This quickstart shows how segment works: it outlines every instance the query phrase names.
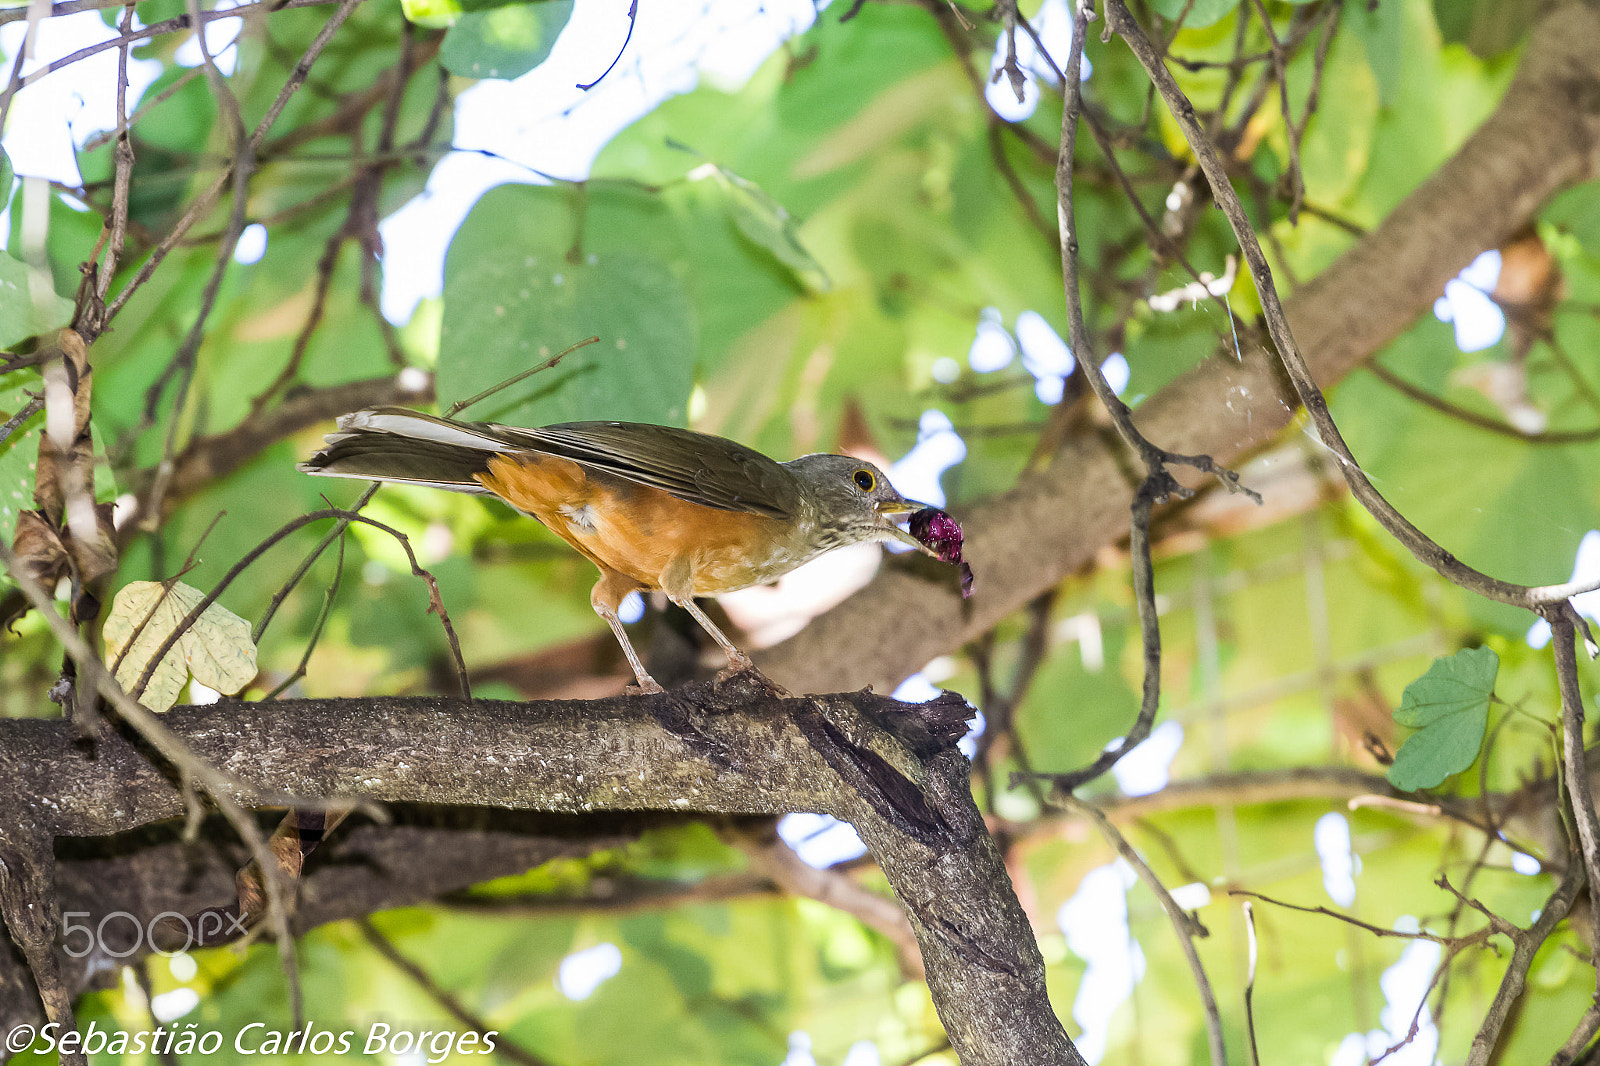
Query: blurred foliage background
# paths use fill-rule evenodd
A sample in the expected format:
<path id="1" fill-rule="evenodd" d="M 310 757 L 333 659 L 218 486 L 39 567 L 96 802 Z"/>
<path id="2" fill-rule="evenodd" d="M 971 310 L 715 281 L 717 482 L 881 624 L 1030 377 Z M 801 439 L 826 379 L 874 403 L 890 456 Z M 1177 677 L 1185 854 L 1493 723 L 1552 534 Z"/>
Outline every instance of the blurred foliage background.
<path id="1" fill-rule="evenodd" d="M 159 243 L 227 172 L 233 107 L 252 131 L 334 8 L 248 5 L 226 98 L 175 54 L 188 31 L 154 34 L 131 52 L 162 67 L 137 107 L 127 253 L 112 291 L 132 291 L 91 349 L 99 494 L 145 502 L 112 584 L 173 576 L 206 589 L 275 527 L 359 489 L 296 474 L 335 411 L 286 435 L 217 439 L 349 383 L 427 370 L 442 409 L 592 334 L 601 342 L 467 413 L 516 424 L 608 417 L 694 426 L 782 456 L 845 448 L 896 460 L 913 449 L 926 411 L 945 415 L 967 452 L 941 479 L 953 512 L 977 508 L 1047 456 L 1052 433 L 1099 419 L 1077 378 L 1048 370 L 1049 343 L 1012 347 L 1026 312 L 1066 336 L 1052 186 L 1062 99 L 1045 63 L 1028 65 L 1031 114 L 1005 120 L 1003 8 L 920 3 L 830 6 L 739 85 L 704 83 L 658 105 L 607 143 L 587 180 L 503 184 L 478 200 L 449 244 L 441 292 L 392 325 L 380 313 L 377 222 L 416 196 L 452 138 L 452 100 L 481 73 L 536 66 L 572 5 L 399 7 L 357 3 L 256 150 L 239 221 L 266 228 L 259 259 L 231 261 L 228 187 L 158 261 Z M 1266 507 L 1213 493 L 1163 514 L 1156 531 L 1167 753 L 1123 790 L 1109 777 L 1087 790 L 1211 933 L 1197 945 L 1217 990 L 1230 1049 L 1244 1059 L 1247 931 L 1236 888 L 1377 925 L 1463 937 L 1483 923 L 1438 877 L 1521 926 L 1545 902 L 1565 854 L 1552 781 L 1559 703 L 1547 652 L 1528 645 L 1529 616 L 1473 598 L 1421 567 L 1352 504 L 1323 449 L 1296 428 L 1242 468 Z M 541 1063 L 950 1062 L 925 986 L 907 978 L 894 944 L 841 910 L 773 891 L 722 827 L 688 822 L 426 906 L 374 915 L 371 926 L 428 976 L 423 984 L 394 966 L 357 923 L 333 923 L 303 937 L 300 960 L 313 1022 L 460 1026 L 444 995 Z M 1237 181 L 1287 291 L 1313 277 L 1432 173 L 1493 108 L 1521 57 L 1529 14 L 1516 4 L 1380 0 L 1372 4 L 1153 0 L 1136 8 L 1202 113 L 1224 106 Z M 1093 1061 L 1157 1064 L 1207 1061 L 1199 999 L 1168 919 L 1097 832 L 1012 771 L 1076 769 L 1125 732 L 1137 711 L 1141 660 L 1124 555 L 1108 548 L 1097 566 L 931 667 L 926 678 L 1009 720 L 980 739 L 974 781 L 1044 950 L 1059 1010 Z M 1491 433 L 1460 415 L 1584 431 L 1600 418 L 1600 211 L 1591 185 L 1552 202 L 1488 289 L 1542 293 L 1543 304 L 1483 351 L 1462 352 L 1450 323 L 1427 315 L 1378 357 L 1385 370 L 1450 405 L 1434 407 L 1362 370 L 1332 393 L 1333 414 L 1373 479 L 1406 515 L 1469 563 L 1512 581 L 1564 581 L 1600 509 L 1600 454 L 1591 440 Z M 1134 407 L 1231 339 L 1259 306 L 1244 275 L 1218 300 L 1150 301 L 1194 280 L 1154 248 L 1130 193 L 1201 269 L 1222 277 L 1235 243 L 1209 200 L 1192 209 L 1193 159 L 1125 47 L 1090 36 L 1085 106 L 1117 150 L 1125 186 L 1089 137 L 1079 138 L 1077 217 L 1088 322 L 1101 350 L 1123 360 Z M 1264 1062 L 1353 1064 L 1401 1040 L 1418 1010 L 1419 1036 L 1387 1061 L 1461 1061 L 1506 964 L 1487 938 L 1446 944 L 1378 936 L 1333 918 L 1257 901 L 1254 1025 Z M 618 691 L 624 674 L 586 600 L 593 568 L 532 522 L 480 500 L 386 487 L 365 512 L 410 534 L 461 632 L 479 696 L 517 698 Z M 258 695 L 292 674 L 319 630 L 299 692 L 320 696 L 452 692 L 445 640 L 394 541 L 358 526 L 294 588 L 261 641 Z M 80 1003 L 80 1023 L 146 1027 L 153 1006 L 207 1029 L 291 1024 L 277 953 L 261 945 L 145 960 L 115 987 Z M 1498 652 L 1497 701 L 1478 762 L 1411 807 L 1380 794 L 1385 761 L 1407 737 L 1390 714 L 1435 657 L 1478 645 Z M 72 298 L 111 208 L 113 147 L 80 150 L 81 186 L 25 187 L 10 202 L 10 271 L 45 267 L 59 297 Z M 1564 924 L 1540 951 L 1497 1061 L 1545 1062 L 1595 995 L 1586 920 Z M 42 716 L 61 653 L 31 615 L 0 653 L 0 710 Z M 233 612 L 257 620 L 325 529 L 310 528 L 263 556 L 221 598 Z M 0 533 L 26 497 L 39 415 L 0 444 Z M 613 944 L 616 973 L 576 1000 L 557 981 L 564 958 Z M 0 374 L 0 414 L 10 416 L 41 386 L 36 368 Z M 1285 46 L 1286 126 L 1262 15 Z M 209 446 L 229 462 L 186 480 L 172 471 Z M 181 0 L 139 0 L 143 26 L 184 14 Z M 1021 10 L 1062 45 L 1067 11 Z M 970 362 L 983 322 L 1006 365 Z M 833 872 L 881 889 L 869 860 L 845 860 Z M 1118 951 L 1079 942 L 1086 925 L 1112 928 Z M 0 315 L 20 323 L 33 305 L 11 287 Z M 65 303 L 7 343 L 63 324 Z M 625 49 L 613 80 L 641 77 Z M 1470 824 L 1492 809 L 1502 840 Z M 198 324 L 191 364 L 173 362 Z M 1079 896 L 1102 869 L 1112 889 Z"/>

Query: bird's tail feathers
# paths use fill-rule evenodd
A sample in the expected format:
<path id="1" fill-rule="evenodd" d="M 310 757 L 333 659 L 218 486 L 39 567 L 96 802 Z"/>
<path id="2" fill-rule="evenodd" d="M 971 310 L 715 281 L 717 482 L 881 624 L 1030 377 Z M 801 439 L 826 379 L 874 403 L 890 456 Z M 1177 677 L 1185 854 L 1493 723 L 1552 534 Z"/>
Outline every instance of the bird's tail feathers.
<path id="1" fill-rule="evenodd" d="M 411 484 L 479 494 L 491 494 L 474 475 L 486 471 L 490 455 L 516 447 L 489 427 L 471 423 L 462 423 L 397 407 L 376 407 L 344 415 L 338 420 L 339 432 L 325 436 L 326 447 L 297 468 L 307 474 Z"/>

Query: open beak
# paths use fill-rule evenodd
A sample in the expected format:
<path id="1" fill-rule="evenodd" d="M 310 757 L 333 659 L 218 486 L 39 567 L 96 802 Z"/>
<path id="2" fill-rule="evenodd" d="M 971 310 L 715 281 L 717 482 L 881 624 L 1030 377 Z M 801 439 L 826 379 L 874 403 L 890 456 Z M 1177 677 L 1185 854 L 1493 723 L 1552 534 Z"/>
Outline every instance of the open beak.
<path id="1" fill-rule="evenodd" d="M 920 502 L 901 499 L 879 501 L 876 505 L 877 512 L 882 515 L 894 517 L 909 515 L 928 506 Z"/>
<path id="2" fill-rule="evenodd" d="M 889 538 L 934 558 L 939 558 L 936 553 L 900 526 L 895 523 L 895 519 L 908 517 L 915 512 L 926 509 L 931 506 L 918 501 L 897 499 L 881 501 L 876 506 L 877 512 L 886 521 L 882 523 Z"/>

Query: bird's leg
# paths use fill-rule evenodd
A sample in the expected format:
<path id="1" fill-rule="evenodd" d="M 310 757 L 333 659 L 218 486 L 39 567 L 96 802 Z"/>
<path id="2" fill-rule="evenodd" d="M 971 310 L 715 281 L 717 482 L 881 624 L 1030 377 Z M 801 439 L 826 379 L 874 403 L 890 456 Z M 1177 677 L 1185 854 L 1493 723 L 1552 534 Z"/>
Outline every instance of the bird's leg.
<path id="1" fill-rule="evenodd" d="M 646 670 L 641 659 L 628 638 L 616 610 L 622 599 L 637 584 L 622 575 L 606 571 L 591 591 L 591 604 L 598 615 L 607 622 L 637 678 L 639 690 L 644 694 L 659 693 L 666 691 Z"/>
<path id="2" fill-rule="evenodd" d="M 720 674 L 719 678 L 739 673 L 748 673 L 759 679 L 776 694 L 782 696 L 792 695 L 761 672 L 749 657 L 737 648 L 694 601 L 692 596 L 679 596 L 668 593 L 668 598 L 689 613 L 721 647 L 728 657 L 729 668 Z"/>

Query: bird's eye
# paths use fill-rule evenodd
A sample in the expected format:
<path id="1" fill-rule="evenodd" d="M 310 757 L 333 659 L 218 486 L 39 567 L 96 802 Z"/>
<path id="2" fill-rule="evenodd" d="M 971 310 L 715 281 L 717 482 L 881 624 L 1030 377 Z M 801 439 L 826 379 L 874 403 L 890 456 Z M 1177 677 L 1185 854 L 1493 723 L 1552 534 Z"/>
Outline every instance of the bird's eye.
<path id="1" fill-rule="evenodd" d="M 857 469 L 853 475 L 853 481 L 862 491 L 867 492 L 873 491 L 876 485 L 876 480 L 872 472 L 866 469 Z"/>

